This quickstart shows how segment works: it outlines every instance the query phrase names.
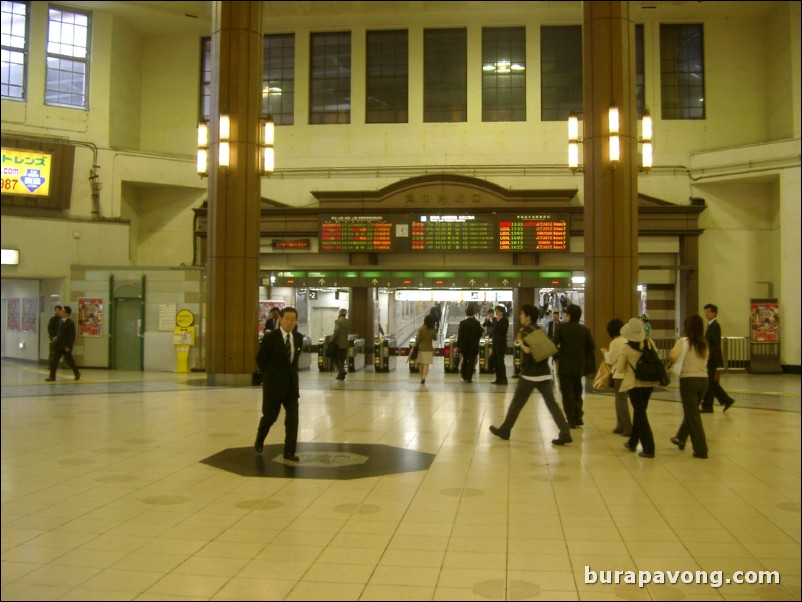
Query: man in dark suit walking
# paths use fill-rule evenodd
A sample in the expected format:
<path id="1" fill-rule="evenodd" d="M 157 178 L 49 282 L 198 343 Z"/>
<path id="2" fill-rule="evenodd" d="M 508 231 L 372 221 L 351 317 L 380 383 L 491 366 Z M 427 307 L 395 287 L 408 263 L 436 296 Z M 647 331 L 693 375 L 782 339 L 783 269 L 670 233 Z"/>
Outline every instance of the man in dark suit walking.
<path id="1" fill-rule="evenodd" d="M 60 309 L 61 321 L 56 338 L 53 344 L 53 351 L 50 356 L 49 376 L 45 381 L 52 382 L 56 380 L 56 370 L 63 355 L 67 364 L 73 371 L 76 381 L 80 380 L 80 372 L 77 367 L 74 359 L 72 353 L 76 336 L 75 324 L 69 317 L 72 312 L 71 306 L 65 306 Z"/>
<path id="2" fill-rule="evenodd" d="M 492 339 L 492 344 L 494 364 L 496 379 L 492 384 L 505 385 L 508 383 L 506 374 L 505 355 L 507 343 L 509 324 L 509 320 L 506 316 L 506 309 L 504 305 L 497 305 L 495 309 L 496 322 L 493 330 Z"/>
<path id="3" fill-rule="evenodd" d="M 462 378 L 466 383 L 471 383 L 475 369 L 476 360 L 479 353 L 479 343 L 484 331 L 480 323 L 475 317 L 475 309 L 473 305 L 469 303 L 466 309 L 466 318 L 460 322 L 458 332 L 458 344 L 460 353 L 462 357 L 462 363 L 460 369 Z"/>
<path id="4" fill-rule="evenodd" d="M 595 372 L 595 360 L 594 356 L 595 346 L 590 329 L 579 322 L 582 314 L 581 306 L 573 304 L 567 307 L 568 320 L 559 324 L 554 335 L 554 342 L 559 350 L 558 372 L 560 381 L 560 387 L 564 409 L 570 428 L 577 428 L 583 425 L 583 400 L 582 377 Z"/>
<path id="5" fill-rule="evenodd" d="M 274 306 L 270 311 L 270 315 L 265 321 L 265 326 L 264 331 L 266 332 L 274 330 L 279 328 L 280 324 L 280 312 L 279 308 Z"/>
<path id="6" fill-rule="evenodd" d="M 708 382 L 708 387 L 702 402 L 701 413 L 713 413 L 713 403 L 715 397 L 723 407 L 725 412 L 735 403 L 721 386 L 719 382 L 720 374 L 718 369 L 723 367 L 723 356 L 721 346 L 721 328 L 717 320 L 718 306 L 708 303 L 704 308 L 705 317 L 708 321 L 705 337 L 707 341 L 709 351 L 707 364 Z"/>
<path id="7" fill-rule="evenodd" d="M 296 453 L 299 413 L 299 384 L 298 365 L 303 342 L 303 335 L 294 331 L 297 321 L 297 310 L 293 307 L 284 307 L 280 312 L 279 328 L 267 332 L 263 338 L 256 358 L 257 364 L 262 374 L 262 415 L 259 424 L 254 445 L 255 453 L 262 454 L 265 440 L 272 425 L 277 421 L 282 405 L 285 410 L 285 438 L 283 454 L 284 459 L 296 462 L 300 460 Z"/>

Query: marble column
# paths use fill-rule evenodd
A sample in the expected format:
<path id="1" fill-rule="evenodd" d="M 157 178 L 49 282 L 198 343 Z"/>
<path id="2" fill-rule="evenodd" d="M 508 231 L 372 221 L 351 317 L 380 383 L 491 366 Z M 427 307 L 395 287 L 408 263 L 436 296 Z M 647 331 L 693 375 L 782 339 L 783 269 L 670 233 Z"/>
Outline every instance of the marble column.
<path id="1" fill-rule="evenodd" d="M 206 331 L 208 343 L 207 381 L 216 385 L 249 385 L 254 370 L 258 331 L 258 306 L 261 178 L 259 168 L 259 132 L 262 92 L 262 3 L 254 1 L 232 2 L 213 2 L 211 107 L 210 123 L 208 261 L 208 305 Z M 218 167 L 220 151 L 220 114 L 230 117 L 230 164 L 228 168 Z"/>
<path id="2" fill-rule="evenodd" d="M 605 325 L 616 316 L 625 322 L 637 314 L 638 252 L 638 218 L 637 185 L 638 165 L 635 48 L 634 24 L 629 17 L 629 2 L 583 2 L 583 75 L 584 110 L 583 115 L 584 167 L 585 322 L 592 331 L 597 348 L 609 344 Z M 620 119 L 620 159 L 616 166 L 610 162 L 608 114 L 611 106 L 618 107 Z"/>

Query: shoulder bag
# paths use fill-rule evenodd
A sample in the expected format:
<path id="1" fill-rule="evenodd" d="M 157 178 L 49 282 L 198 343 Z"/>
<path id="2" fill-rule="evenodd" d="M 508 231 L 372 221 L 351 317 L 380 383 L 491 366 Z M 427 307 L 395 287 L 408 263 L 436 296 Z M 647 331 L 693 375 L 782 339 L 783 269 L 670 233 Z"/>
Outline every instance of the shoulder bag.
<path id="1" fill-rule="evenodd" d="M 524 337 L 524 344 L 530 348 L 530 353 L 537 363 L 557 354 L 558 350 L 554 343 L 548 337 L 545 331 L 541 328 L 537 328 Z"/>

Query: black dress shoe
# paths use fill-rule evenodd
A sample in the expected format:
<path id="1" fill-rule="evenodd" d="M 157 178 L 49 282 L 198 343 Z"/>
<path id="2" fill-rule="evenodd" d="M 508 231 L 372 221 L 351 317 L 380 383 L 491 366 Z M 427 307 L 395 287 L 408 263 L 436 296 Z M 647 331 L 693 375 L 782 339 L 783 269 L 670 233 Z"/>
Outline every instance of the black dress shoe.
<path id="1" fill-rule="evenodd" d="M 257 454 L 261 454 L 263 451 L 263 443 L 259 443 L 258 441 L 254 443 L 254 452 Z"/>
<path id="2" fill-rule="evenodd" d="M 734 399 L 730 399 L 724 403 L 724 407 L 723 411 L 725 412 L 735 403 Z"/>
<path id="3" fill-rule="evenodd" d="M 565 445 L 571 443 L 572 443 L 572 438 L 569 436 L 560 436 L 557 438 L 552 440 L 551 443 L 554 445 Z"/>
<path id="4" fill-rule="evenodd" d="M 708 454 L 706 453 L 694 452 L 693 455 L 693 457 L 701 459 L 706 459 L 708 458 Z"/>
<path id="5" fill-rule="evenodd" d="M 510 434 L 500 430 L 499 428 L 491 425 L 489 428 L 490 432 L 496 436 L 504 440 L 509 440 L 510 436 Z"/>
<path id="6" fill-rule="evenodd" d="M 284 453 L 283 455 L 283 459 L 295 462 L 299 462 L 300 460 L 299 456 L 298 456 L 294 454 Z"/>
<path id="7" fill-rule="evenodd" d="M 75 376 L 74 380 L 77 381 L 79 381 L 81 376 L 81 374 L 79 371 Z M 726 407 L 725 410 L 726 412 Z M 727 407 L 729 407 L 728 405 Z"/>
<path id="8" fill-rule="evenodd" d="M 53 378 L 46 378 L 45 381 L 48 382 L 55 382 L 55 379 Z"/>
<path id="9" fill-rule="evenodd" d="M 628 442 L 626 443 L 624 443 L 624 448 L 631 452 L 635 452 L 636 451 L 636 447 L 631 446 Z"/>
<path id="10" fill-rule="evenodd" d="M 700 411 L 700 413 L 714 413 L 714 411 L 711 407 L 710 409 L 702 408 Z"/>
<path id="11" fill-rule="evenodd" d="M 656 454 L 652 453 L 645 452 L 641 451 L 643 452 L 639 452 L 638 456 L 640 457 L 647 458 L 654 458 Z"/>
<path id="12" fill-rule="evenodd" d="M 685 449 L 685 443 L 681 442 L 677 437 L 672 437 L 670 440 L 672 444 L 676 445 L 680 451 Z"/>

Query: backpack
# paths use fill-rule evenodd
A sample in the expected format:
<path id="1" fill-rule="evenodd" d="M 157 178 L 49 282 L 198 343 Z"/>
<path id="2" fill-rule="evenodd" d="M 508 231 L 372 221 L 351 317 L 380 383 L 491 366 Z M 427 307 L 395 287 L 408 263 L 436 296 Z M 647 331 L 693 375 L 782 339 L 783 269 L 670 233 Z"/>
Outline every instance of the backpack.
<path id="1" fill-rule="evenodd" d="M 667 386 L 670 382 L 670 376 L 667 371 L 655 348 L 648 342 L 646 347 L 643 351 L 634 368 L 634 373 L 636 378 L 641 381 L 648 382 L 659 382 L 661 386 Z"/>

